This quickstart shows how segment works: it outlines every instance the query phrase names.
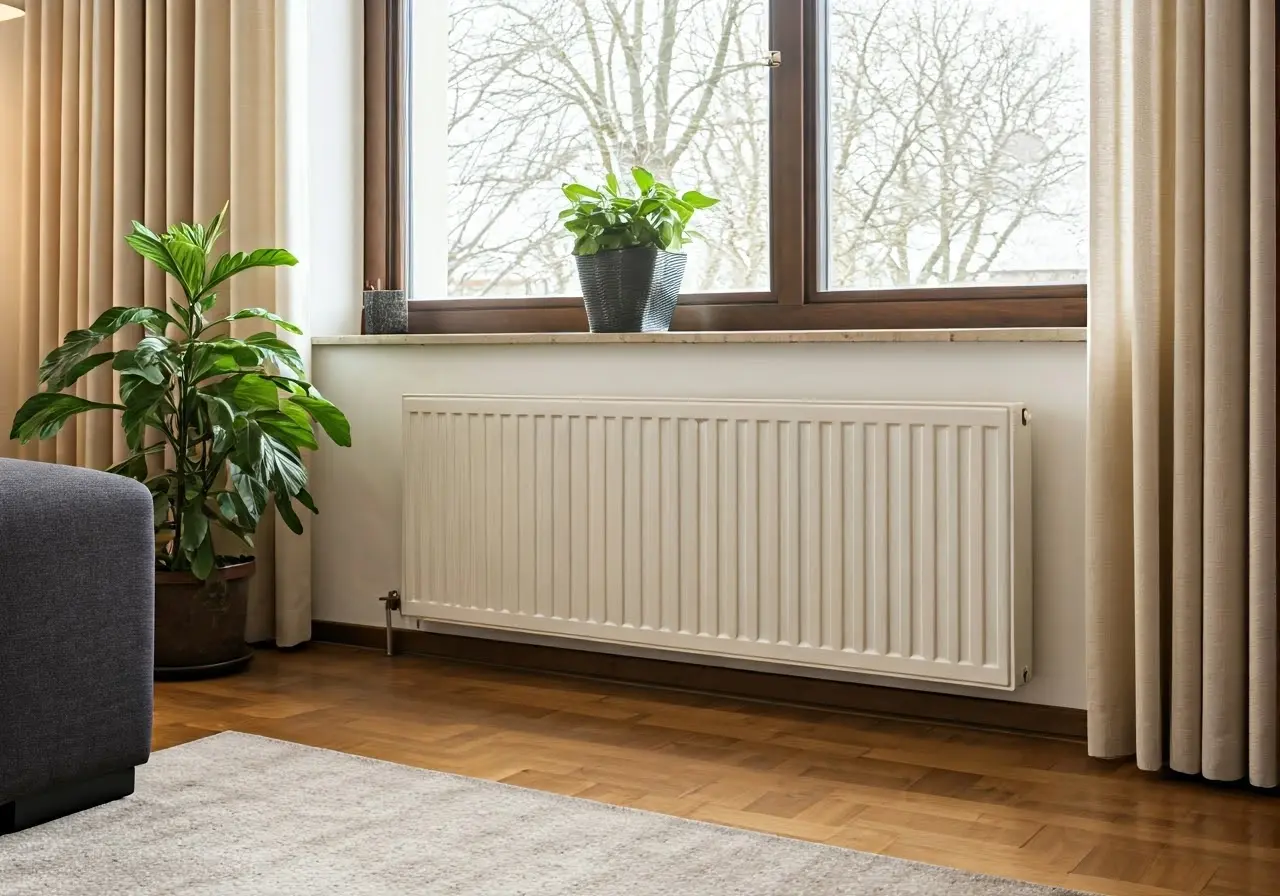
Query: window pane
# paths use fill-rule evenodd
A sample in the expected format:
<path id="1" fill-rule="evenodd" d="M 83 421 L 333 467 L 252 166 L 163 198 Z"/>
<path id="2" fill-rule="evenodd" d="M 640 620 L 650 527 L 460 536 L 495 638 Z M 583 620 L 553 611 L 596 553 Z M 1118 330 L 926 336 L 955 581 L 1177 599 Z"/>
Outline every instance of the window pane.
<path id="1" fill-rule="evenodd" d="M 692 225 L 708 239 L 690 246 L 685 292 L 768 289 L 769 70 L 759 62 L 768 50 L 765 0 L 426 0 L 413 4 L 411 42 L 412 89 L 411 220 L 413 295 L 423 297 L 578 295 L 571 238 L 555 218 L 565 203 L 559 187 L 569 181 L 599 185 L 610 168 L 626 180 L 633 165 L 641 165 L 680 190 L 698 189 L 723 200 L 721 205 L 699 214 Z"/>
<path id="2" fill-rule="evenodd" d="M 1088 0 L 829 0 L 827 39 L 827 175 L 826 287 L 837 290 L 974 283 L 1084 282 L 1087 263 L 1087 200 Z"/>

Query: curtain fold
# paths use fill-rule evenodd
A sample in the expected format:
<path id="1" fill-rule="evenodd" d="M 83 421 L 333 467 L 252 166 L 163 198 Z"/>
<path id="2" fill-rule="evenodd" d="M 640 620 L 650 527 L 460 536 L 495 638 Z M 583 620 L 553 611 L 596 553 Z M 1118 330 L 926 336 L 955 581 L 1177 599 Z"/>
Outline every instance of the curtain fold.
<path id="1" fill-rule="evenodd" d="M 1276 211 L 1275 0 L 1177 0 L 1170 2 L 1095 0 L 1093 7 L 1090 309 L 1086 519 L 1087 683 L 1091 756 L 1135 755 L 1141 769 L 1162 768 L 1268 787 L 1277 786 L 1276 518 L 1275 485 Z"/>
<path id="2" fill-rule="evenodd" d="M 37 392 L 37 364 L 70 330 L 87 326 L 112 304 L 164 307 L 176 287 L 161 272 L 146 264 L 122 241 L 134 218 L 157 230 L 177 221 L 206 221 L 231 200 L 225 251 L 284 245 L 285 155 L 277 151 L 284 106 L 276 55 L 279 31 L 288 27 L 283 0 L 29 0 L 24 24 L 23 149 L 18 353 L 20 397 Z M 268 514 L 260 525 L 249 637 L 291 646 L 310 636 L 310 561 L 308 537 L 276 536 L 279 524 Z M 119 421 L 102 414 L 74 417 L 57 439 L 25 446 L 22 457 L 102 468 L 125 455 Z M 249 271 L 218 297 L 221 312 L 258 305 L 292 317 L 300 270 Z M 110 369 L 98 368 L 77 385 L 78 393 L 96 400 L 113 400 L 118 382 Z M 125 330 L 114 338 L 121 349 L 139 334 Z M 247 335 L 255 328 L 237 325 L 237 335 Z"/>

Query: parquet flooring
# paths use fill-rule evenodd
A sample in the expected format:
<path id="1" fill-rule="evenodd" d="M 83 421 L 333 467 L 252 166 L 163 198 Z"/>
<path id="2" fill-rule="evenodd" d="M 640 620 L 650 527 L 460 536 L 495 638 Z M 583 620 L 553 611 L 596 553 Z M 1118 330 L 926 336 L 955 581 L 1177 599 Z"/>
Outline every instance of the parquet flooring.
<path id="1" fill-rule="evenodd" d="M 212 681 L 158 684 L 154 743 L 158 749 L 229 729 L 579 797 L 1110 896 L 1280 896 L 1280 800 L 1256 793 L 1143 774 L 1127 763 L 1089 760 L 1081 743 L 761 704 L 405 656 L 392 658 L 356 648 L 316 645 L 294 652 L 261 651 L 247 674 Z"/>

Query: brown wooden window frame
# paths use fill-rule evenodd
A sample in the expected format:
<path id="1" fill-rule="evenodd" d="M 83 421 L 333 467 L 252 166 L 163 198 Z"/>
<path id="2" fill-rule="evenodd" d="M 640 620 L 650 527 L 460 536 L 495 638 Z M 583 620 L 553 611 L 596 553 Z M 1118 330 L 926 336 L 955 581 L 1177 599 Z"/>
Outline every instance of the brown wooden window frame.
<path id="1" fill-rule="evenodd" d="M 1086 284 L 976 285 L 853 290 L 820 290 L 820 236 L 823 225 L 819 188 L 823 123 L 819 111 L 823 72 L 819 35 L 826 0 L 766 0 L 770 7 L 771 48 L 782 52 L 783 65 L 771 70 L 771 133 L 800 136 L 771 140 L 770 189 L 771 287 L 769 291 L 682 295 L 672 328 L 679 330 L 942 329 L 1085 326 L 1087 318 Z M 365 255 L 366 281 L 394 289 L 407 287 L 409 173 L 408 16 L 413 0 L 366 0 L 366 177 Z M 580 332 L 588 330 L 580 296 L 481 299 L 410 298 L 409 331 L 423 333 Z"/>

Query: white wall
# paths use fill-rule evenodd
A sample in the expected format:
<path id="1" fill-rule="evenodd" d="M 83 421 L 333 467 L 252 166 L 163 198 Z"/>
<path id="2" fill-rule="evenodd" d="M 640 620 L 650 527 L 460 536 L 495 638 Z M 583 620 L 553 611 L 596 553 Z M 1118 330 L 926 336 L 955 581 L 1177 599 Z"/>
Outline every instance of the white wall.
<path id="1" fill-rule="evenodd" d="M 21 213 L 20 181 L 21 175 L 21 124 L 23 48 L 23 18 L 0 22 L 0 457 L 13 453 L 14 446 L 6 438 L 17 404 L 17 347 L 19 271 L 19 225 Z"/>
<path id="2" fill-rule="evenodd" d="M 314 457 L 312 490 L 322 513 L 313 523 L 314 619 L 381 626 L 384 612 L 376 597 L 401 586 L 401 395 L 426 392 L 535 395 L 887 400 L 977 400 L 1026 402 L 1032 414 L 1033 461 L 1034 681 L 1012 694 L 938 686 L 932 689 L 1069 707 L 1084 707 L 1083 506 L 1086 349 L 1082 343 L 852 344 L 616 345 L 502 345 L 414 346 L 314 345 L 312 373 L 318 386 L 350 416 L 355 441 L 351 450 L 326 446 Z"/>

